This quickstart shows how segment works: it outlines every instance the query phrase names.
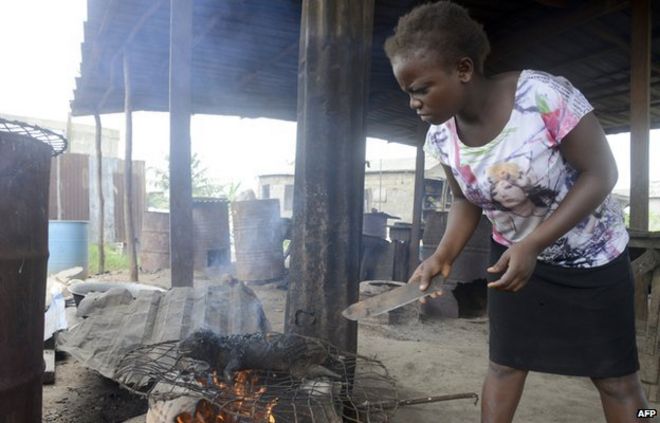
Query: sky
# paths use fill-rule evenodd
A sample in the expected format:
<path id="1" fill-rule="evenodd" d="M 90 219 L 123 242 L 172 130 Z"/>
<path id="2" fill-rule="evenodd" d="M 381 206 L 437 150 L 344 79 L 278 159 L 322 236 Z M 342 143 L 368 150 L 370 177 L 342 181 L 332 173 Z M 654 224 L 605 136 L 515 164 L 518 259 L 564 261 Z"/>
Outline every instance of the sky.
<path id="1" fill-rule="evenodd" d="M 83 23 L 86 18 L 86 0 L 0 0 L 0 37 L 3 41 L 2 60 L 0 67 L 0 113 L 63 121 L 67 119 L 75 82 L 75 77 L 79 76 L 80 48 L 83 36 Z M 256 175 L 290 167 L 295 159 L 296 123 L 263 119 L 242 119 L 238 117 L 194 115 L 191 122 L 192 151 L 197 153 L 210 176 L 221 184 L 240 183 L 243 189 L 256 188 Z M 146 161 L 147 167 L 162 167 L 168 151 L 169 131 L 168 115 L 163 113 L 136 112 L 133 117 L 134 145 L 133 159 Z M 608 137 L 619 169 L 618 189 L 630 187 L 629 134 L 618 134 Z M 367 139 L 367 160 L 415 157 L 414 148 L 381 140 Z M 651 153 L 650 180 L 660 180 L 660 129 L 651 132 Z M 119 129 L 123 136 L 124 118 L 122 113 L 102 116 L 104 127 Z M 92 117 L 73 118 L 74 122 L 93 124 Z"/>

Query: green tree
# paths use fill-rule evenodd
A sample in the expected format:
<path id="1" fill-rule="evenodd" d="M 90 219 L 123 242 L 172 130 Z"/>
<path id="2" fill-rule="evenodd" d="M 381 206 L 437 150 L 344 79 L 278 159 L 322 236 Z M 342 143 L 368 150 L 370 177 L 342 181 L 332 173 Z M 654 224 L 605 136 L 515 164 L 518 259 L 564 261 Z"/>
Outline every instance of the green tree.
<path id="1" fill-rule="evenodd" d="M 225 197 L 231 200 L 236 196 L 241 183 L 231 183 L 227 185 L 223 185 L 213 182 L 208 176 L 208 169 L 202 165 L 201 161 L 195 152 L 191 157 L 191 167 L 192 193 L 193 197 Z M 169 156 L 166 156 L 166 164 L 164 168 L 158 167 L 150 167 L 148 170 L 149 181 L 156 190 L 148 193 L 148 203 L 149 207 L 164 209 L 169 209 L 169 189 L 170 185 L 169 170 Z"/>

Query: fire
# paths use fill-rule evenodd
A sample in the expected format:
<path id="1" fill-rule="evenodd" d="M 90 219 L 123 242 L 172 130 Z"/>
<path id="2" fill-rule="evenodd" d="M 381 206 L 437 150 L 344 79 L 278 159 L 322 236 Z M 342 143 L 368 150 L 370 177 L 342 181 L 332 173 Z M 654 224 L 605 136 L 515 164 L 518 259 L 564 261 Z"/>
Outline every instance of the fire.
<path id="1" fill-rule="evenodd" d="M 211 376 L 210 381 L 199 381 L 204 385 L 213 384 L 219 392 L 212 402 L 205 399 L 198 401 L 193 415 L 187 412 L 179 414 L 174 423 L 277 423 L 272 411 L 278 402 L 276 398 L 265 402 L 262 398 L 267 391 L 266 387 L 258 384 L 258 376 L 247 370 L 235 373 L 233 384 L 228 384 L 219 378 L 215 371 Z M 221 404 L 221 407 L 215 404 Z"/>

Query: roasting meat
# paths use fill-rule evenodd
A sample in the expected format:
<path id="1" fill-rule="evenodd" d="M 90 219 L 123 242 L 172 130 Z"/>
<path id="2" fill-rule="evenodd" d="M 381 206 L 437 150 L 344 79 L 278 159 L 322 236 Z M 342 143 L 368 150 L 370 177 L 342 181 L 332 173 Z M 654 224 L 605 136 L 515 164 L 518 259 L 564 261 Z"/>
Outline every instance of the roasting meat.
<path id="1" fill-rule="evenodd" d="M 311 379 L 325 377 L 332 379 L 341 379 L 338 374 L 323 366 L 328 356 L 326 349 L 320 344 L 309 339 L 295 335 L 271 333 L 267 334 L 259 333 L 240 335 L 219 336 L 208 330 L 202 330 L 192 334 L 180 343 L 179 348 L 183 356 L 206 362 L 214 369 L 221 373 L 226 381 L 230 382 L 233 378 L 234 372 L 242 370 L 267 370 L 277 373 L 286 373 L 297 379 Z"/>

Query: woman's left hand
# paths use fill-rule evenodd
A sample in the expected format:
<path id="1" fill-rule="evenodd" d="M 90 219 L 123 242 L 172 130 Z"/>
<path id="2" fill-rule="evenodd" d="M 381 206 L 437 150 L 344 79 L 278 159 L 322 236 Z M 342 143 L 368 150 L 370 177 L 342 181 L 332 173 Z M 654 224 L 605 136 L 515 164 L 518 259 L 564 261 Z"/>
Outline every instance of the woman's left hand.
<path id="1" fill-rule="evenodd" d="M 506 250 L 495 264 L 486 270 L 490 273 L 504 273 L 499 279 L 488 284 L 487 287 L 505 291 L 511 291 L 515 292 L 523 288 L 531 276 L 535 268 L 537 257 L 540 252 L 540 249 L 524 241 L 514 244 Z"/>

